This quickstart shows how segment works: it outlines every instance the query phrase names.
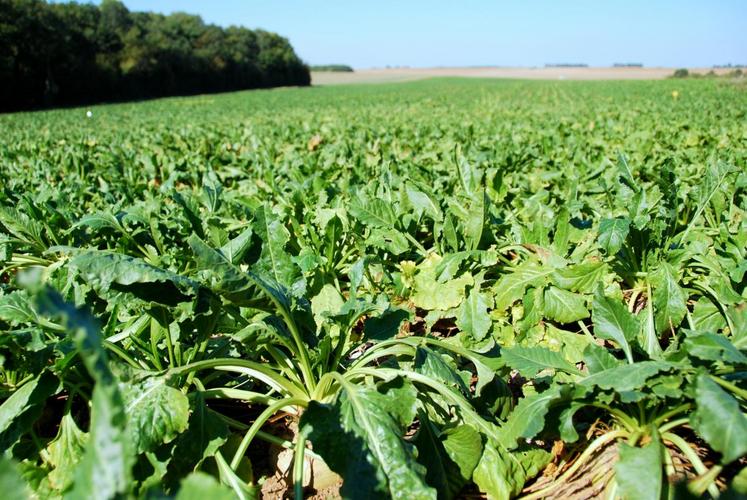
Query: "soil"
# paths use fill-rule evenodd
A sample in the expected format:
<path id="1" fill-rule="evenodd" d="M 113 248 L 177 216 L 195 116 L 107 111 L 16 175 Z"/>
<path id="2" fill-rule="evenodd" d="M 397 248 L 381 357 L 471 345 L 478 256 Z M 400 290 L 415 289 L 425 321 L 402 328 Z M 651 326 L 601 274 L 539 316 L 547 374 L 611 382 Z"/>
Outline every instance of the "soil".
<path id="1" fill-rule="evenodd" d="M 635 68 L 615 67 L 538 67 L 534 68 L 498 67 L 437 67 L 435 68 L 377 68 L 356 70 L 355 72 L 312 72 L 312 85 L 321 85 L 356 83 L 378 83 L 417 80 L 426 78 L 455 76 L 456 77 L 501 78 L 551 80 L 643 80 L 667 78 L 674 73 L 675 68 L 650 67 Z M 688 70 L 692 73 L 708 73 L 712 68 L 695 68 Z M 716 74 L 727 73 L 730 69 L 713 69 Z"/>

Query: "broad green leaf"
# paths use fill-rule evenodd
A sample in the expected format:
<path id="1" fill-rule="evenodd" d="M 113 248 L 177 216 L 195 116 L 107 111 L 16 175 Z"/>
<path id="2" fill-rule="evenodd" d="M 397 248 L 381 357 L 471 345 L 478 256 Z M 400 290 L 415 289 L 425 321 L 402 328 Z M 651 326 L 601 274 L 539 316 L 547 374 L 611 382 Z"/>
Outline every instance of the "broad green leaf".
<path id="1" fill-rule="evenodd" d="M 584 362 L 590 374 L 597 373 L 620 365 L 621 361 L 616 358 L 606 349 L 596 344 L 591 343 L 584 349 Z"/>
<path id="2" fill-rule="evenodd" d="M 592 293 L 606 272 L 607 266 L 604 262 L 598 261 L 591 261 L 574 265 L 554 271 L 551 276 L 553 283 L 560 288 L 574 292 L 587 293 Z"/>
<path id="3" fill-rule="evenodd" d="M 24 291 L 15 291 L 4 295 L 0 296 L 0 320 L 4 321 L 10 324 L 33 322 L 37 319 L 29 299 L 28 294 Z"/>
<path id="4" fill-rule="evenodd" d="M 383 495 L 401 499 L 415 499 L 436 498 L 436 492 L 425 483 L 425 470 L 415 459 L 411 446 L 401 438 L 403 431 L 397 421 L 385 408 L 395 403 L 374 389 L 349 385 L 333 405 L 311 402 L 301 419 L 301 429 L 309 436 L 315 451 L 321 455 L 330 468 L 342 476 L 344 481 L 341 491 L 342 497 L 367 498 L 379 498 Z"/>
<path id="5" fill-rule="evenodd" d="M 230 489 L 222 485 L 213 477 L 203 472 L 194 472 L 186 477 L 181 481 L 179 490 L 176 496 L 176 500 L 235 500 L 236 496 Z"/>
<path id="6" fill-rule="evenodd" d="M 477 287 L 473 287 L 469 294 L 462 303 L 457 313 L 456 323 L 460 330 L 465 332 L 473 337 L 477 341 L 483 340 L 488 334 L 492 323 L 488 313 L 489 302 L 485 295 L 480 292 Z"/>
<path id="7" fill-rule="evenodd" d="M 32 493 L 28 485 L 24 480 L 16 466 L 15 462 L 0 455 L 0 483 L 4 498 L 11 499 L 26 499 L 33 498 Z"/>
<path id="8" fill-rule="evenodd" d="M 124 495 L 133 485 L 131 479 L 131 470 L 133 459 L 132 451 L 134 447 L 129 441 L 130 437 L 126 431 L 127 419 L 122 400 L 116 386 L 98 382 L 94 388 L 91 409 L 91 420 L 88 443 L 84 454 L 75 471 L 75 477 L 72 491 L 69 494 L 69 498 L 82 500 L 92 498 L 110 499 Z"/>
<path id="9" fill-rule="evenodd" d="M 592 318 L 594 325 L 594 335 L 600 338 L 615 341 L 621 348 L 624 352 L 629 362 L 633 363 L 632 353 L 629 342 L 635 339 L 640 329 L 640 325 L 637 319 L 627 310 L 623 304 L 616 300 L 605 296 L 600 285 L 595 294 L 592 307 Z"/>
<path id="10" fill-rule="evenodd" d="M 614 255 L 620 250 L 629 232 L 630 220 L 626 218 L 617 218 L 615 219 L 603 219 L 600 223 L 598 241 L 600 245 L 608 255 Z"/>
<path id="11" fill-rule="evenodd" d="M 672 369 L 673 365 L 669 363 L 661 361 L 645 361 L 618 366 L 595 373 L 579 381 L 578 384 L 582 386 L 595 386 L 605 389 L 612 389 L 618 392 L 630 391 L 644 387 L 647 380 L 658 373 Z"/>
<path id="12" fill-rule="evenodd" d="M 443 383 L 457 390 L 465 397 L 469 395 L 469 388 L 465 382 L 454 369 L 446 363 L 440 354 L 424 346 L 419 346 L 416 351 L 414 367 L 416 371 L 425 375 L 432 379 Z"/>
<path id="13" fill-rule="evenodd" d="M 724 390 L 707 375 L 703 374 L 697 377 L 695 398 L 697 405 L 696 411 L 691 415 L 690 422 L 695 430 L 713 449 L 722 454 L 722 463 L 727 464 L 747 454 L 747 416 L 743 413 L 737 400 Z"/>
<path id="14" fill-rule="evenodd" d="M 587 308 L 586 301 L 583 296 L 553 286 L 549 286 L 544 293 L 544 313 L 546 317 L 560 323 L 571 323 L 589 317 L 589 312 Z"/>
<path id="15" fill-rule="evenodd" d="M 199 268 L 207 271 L 211 278 L 208 285 L 211 290 L 232 302 L 243 305 L 255 298 L 256 292 L 255 284 L 248 274 L 243 272 L 231 262 L 228 257 L 221 252 L 212 248 L 195 235 L 188 236 L 187 241 L 195 256 Z"/>
<path id="16" fill-rule="evenodd" d="M 410 202 L 419 214 L 426 214 L 435 221 L 440 221 L 444 218 L 442 212 L 439 206 L 434 202 L 432 198 L 425 193 L 409 185 L 408 184 L 406 191 Z"/>
<path id="17" fill-rule="evenodd" d="M 727 323 L 719 308 L 706 297 L 701 297 L 696 303 L 692 313 L 692 328 L 698 331 L 717 332 L 726 327 Z"/>
<path id="18" fill-rule="evenodd" d="M 738 350 L 725 336 L 711 333 L 689 333 L 683 343 L 685 350 L 691 355 L 704 360 L 717 361 L 733 364 L 747 364 L 747 357 Z"/>
<path id="19" fill-rule="evenodd" d="M 380 248 L 397 256 L 402 254 L 410 250 L 410 244 L 406 237 L 400 232 L 394 229 L 386 229 L 374 227 L 370 231 L 369 237 L 365 240 L 367 244 Z"/>
<path id="20" fill-rule="evenodd" d="M 252 245 L 252 238 L 254 234 L 252 228 L 248 227 L 236 237 L 221 247 L 220 251 L 227 261 L 234 265 L 238 265 L 241 261 Z"/>
<path id="21" fill-rule="evenodd" d="M 564 371 L 573 374 L 579 373 L 577 369 L 563 357 L 561 353 L 542 347 L 529 347 L 516 346 L 509 348 L 502 348 L 501 355 L 507 365 L 521 373 L 524 377 L 533 378 L 540 372 L 547 369 Z"/>
<path id="22" fill-rule="evenodd" d="M 659 439 L 658 434 L 654 433 L 650 442 L 642 447 L 634 447 L 624 443 L 619 443 L 619 460 L 615 466 L 615 477 L 618 487 L 618 493 L 622 499 L 631 500 L 660 500 L 662 488 L 663 464 L 662 459 L 663 447 Z"/>
<path id="23" fill-rule="evenodd" d="M 57 435 L 48 445 L 42 456 L 44 460 L 53 470 L 48 474 L 47 478 L 52 488 L 59 491 L 64 491 L 74 482 L 75 468 L 82 458 L 84 454 L 89 435 L 80 430 L 69 412 L 63 416 Z"/>
<path id="24" fill-rule="evenodd" d="M 418 449 L 418 460 L 426 469 L 426 481 L 439 492 L 439 498 L 451 499 L 455 497 L 470 480 L 473 472 L 482 454 L 483 447 L 481 435 L 469 426 L 461 425 L 443 432 L 438 429 L 426 416 L 422 414 L 418 432 L 413 441 Z"/>
<path id="25" fill-rule="evenodd" d="M 179 390 L 168 386 L 162 377 L 150 377 L 137 382 L 124 383 L 119 386 L 124 399 L 125 409 L 128 416 L 128 433 L 137 453 L 154 450 L 158 445 L 169 442 L 186 429 L 189 416 L 189 402 L 187 396 Z"/>
<path id="26" fill-rule="evenodd" d="M 77 346 L 88 372 L 95 381 L 91 406 L 91 422 L 89 428 L 89 438 L 84 455 L 76 469 L 73 488 L 69 496 L 74 499 L 87 499 L 93 497 L 107 499 L 125 495 L 131 487 L 131 470 L 134 457 L 134 448 L 126 431 L 127 419 L 123 400 L 115 379 L 109 368 L 106 352 L 103 347 L 100 333 L 94 319 L 87 313 L 65 302 L 59 294 L 48 288 L 38 294 L 37 301 L 42 312 L 62 317 L 66 326 Z"/>
<path id="27" fill-rule="evenodd" d="M 394 338 L 399 332 L 401 323 L 410 317 L 410 312 L 404 309 L 387 309 L 379 316 L 366 319 L 364 327 L 364 334 L 367 339 L 383 341 Z"/>
<path id="28" fill-rule="evenodd" d="M 563 391 L 560 386 L 554 385 L 543 392 L 522 398 L 509 416 L 507 420 L 500 428 L 501 444 L 509 449 L 517 448 L 519 438 L 529 439 L 538 434 L 545 427 L 545 418 L 551 406 L 562 398 Z"/>
<path id="29" fill-rule="evenodd" d="M 114 252 L 97 250 L 78 253 L 71 261 L 71 265 L 78 270 L 85 280 L 100 290 L 105 292 L 113 287 L 121 287 L 144 300 L 158 302 L 170 305 L 190 300 L 199 293 L 199 286 L 196 282 L 167 270 L 150 265 L 141 259 Z M 151 286 L 142 286 L 144 283 Z"/>
<path id="30" fill-rule="evenodd" d="M 3 451 L 10 452 L 11 448 L 25 433 L 29 431 L 36 420 L 41 414 L 45 401 L 51 396 L 58 392 L 60 388 L 60 381 L 49 372 L 45 371 L 27 382 L 14 392 L 0 405 L 0 443 Z"/>
<path id="31" fill-rule="evenodd" d="M 495 309 L 499 311 L 505 310 L 516 301 L 522 298 L 529 287 L 539 287 L 545 283 L 552 271 L 530 262 L 528 262 L 511 269 L 499 279 L 493 287 L 493 292 L 495 296 Z"/>
<path id="32" fill-rule="evenodd" d="M 326 318 L 338 314 L 342 308 L 344 304 L 343 298 L 335 286 L 330 284 L 325 284 L 317 295 L 311 298 L 311 308 L 317 327 L 317 331 L 319 331 Z"/>
<path id="33" fill-rule="evenodd" d="M 465 287 L 473 283 L 473 278 L 471 274 L 466 273 L 458 278 L 448 280 L 444 282 L 438 282 L 436 275 L 436 268 L 441 259 L 432 253 L 418 268 L 418 272 L 414 279 L 415 292 L 411 298 L 414 305 L 426 310 L 446 310 L 458 307 L 465 298 Z"/>
<path id="34" fill-rule="evenodd" d="M 301 277 L 300 270 L 286 251 L 285 247 L 290 238 L 290 234 L 279 218 L 272 213 L 269 207 L 264 205 L 255 214 L 254 231 L 261 239 L 263 243 L 259 260 L 254 267 L 255 272 L 266 275 L 276 282 L 290 289 Z"/>
<path id="35" fill-rule="evenodd" d="M 652 277 L 654 287 L 653 298 L 655 317 L 656 332 L 660 334 L 671 329 L 677 328 L 687 312 L 686 303 L 687 298 L 685 294 L 678 284 L 675 271 L 671 265 L 665 262 L 660 267 Z"/>
<path id="36" fill-rule="evenodd" d="M 359 197 L 353 197 L 348 208 L 350 214 L 364 224 L 370 226 L 385 229 L 394 229 L 397 221 L 392 205 L 380 199 L 366 199 Z"/>
<path id="37" fill-rule="evenodd" d="M 501 500 L 513 498 L 521 491 L 526 480 L 526 475 L 519 461 L 508 451 L 488 442 L 485 447 L 481 458 L 473 474 L 473 480 L 481 492 L 487 495 L 488 500 Z"/>
<path id="38" fill-rule="evenodd" d="M 187 430 L 176 438 L 171 465 L 178 474 L 185 474 L 194 470 L 206 459 L 213 456 L 227 440 L 229 433 L 228 427 L 221 418 L 208 408 L 201 393 L 197 392 L 194 396 L 193 408 L 190 416 Z"/>
<path id="39" fill-rule="evenodd" d="M 460 425 L 455 427 L 449 428 L 441 432 L 439 438 L 452 462 L 456 464 L 459 470 L 461 477 L 469 479 L 481 457 L 483 449 L 483 443 L 480 434 L 473 428 L 467 425 Z"/>
<path id="40" fill-rule="evenodd" d="M 559 416 L 559 423 L 560 439 L 567 443 L 572 443 L 577 441 L 579 437 L 573 419 L 575 415 L 578 411 L 586 406 L 586 402 L 573 402 L 561 412 Z"/>

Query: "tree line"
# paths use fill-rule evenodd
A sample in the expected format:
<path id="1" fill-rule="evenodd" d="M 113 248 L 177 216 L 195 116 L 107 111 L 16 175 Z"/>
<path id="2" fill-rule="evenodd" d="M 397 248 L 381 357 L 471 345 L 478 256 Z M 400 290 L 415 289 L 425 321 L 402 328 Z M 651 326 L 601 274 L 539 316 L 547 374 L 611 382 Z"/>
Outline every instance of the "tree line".
<path id="1" fill-rule="evenodd" d="M 166 15 L 147 12 L 131 12 L 118 0 L 104 0 L 100 5 L 69 3 L 48 3 L 44 0 L 0 0 L 0 111 L 8 111 L 74 104 L 215 92 L 288 85 L 310 85 L 309 69 L 295 53 L 287 39 L 270 32 L 233 26 L 226 28 L 204 23 L 199 16 L 182 13 Z"/>

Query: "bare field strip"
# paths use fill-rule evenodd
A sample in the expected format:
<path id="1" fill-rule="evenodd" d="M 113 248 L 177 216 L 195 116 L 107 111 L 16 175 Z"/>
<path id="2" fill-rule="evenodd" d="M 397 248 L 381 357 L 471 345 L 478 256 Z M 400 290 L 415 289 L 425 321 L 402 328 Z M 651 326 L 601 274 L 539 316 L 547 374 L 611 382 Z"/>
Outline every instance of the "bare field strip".
<path id="1" fill-rule="evenodd" d="M 352 73 L 340 72 L 312 72 L 312 85 L 324 85 L 354 83 L 377 83 L 416 80 L 425 78 L 450 76 L 463 77 L 532 79 L 547 80 L 644 80 L 663 79 L 673 74 L 675 68 L 617 68 L 609 67 L 563 68 L 558 67 L 544 68 L 474 67 L 445 67 L 441 68 L 395 68 L 358 70 Z M 709 68 L 690 69 L 691 72 L 702 73 L 709 72 Z M 715 72 L 721 74 L 730 70 L 716 68 Z"/>

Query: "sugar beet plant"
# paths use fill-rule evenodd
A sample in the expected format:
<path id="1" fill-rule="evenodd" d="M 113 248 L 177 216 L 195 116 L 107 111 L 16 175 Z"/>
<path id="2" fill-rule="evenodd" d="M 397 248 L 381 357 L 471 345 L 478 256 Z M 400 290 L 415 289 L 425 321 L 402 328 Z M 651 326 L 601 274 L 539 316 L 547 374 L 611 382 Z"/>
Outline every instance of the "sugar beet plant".
<path id="1" fill-rule="evenodd" d="M 77 110 L 0 117 L 7 134 L 0 141 L 0 439 L 0 476 L 9 493 L 21 497 L 182 497 L 246 498 L 311 495 L 351 498 L 563 497 L 672 498 L 747 494 L 747 355 L 747 188 L 744 90 L 716 81 L 602 83 L 435 80 L 408 84 L 258 92 L 97 107 L 89 118 Z"/>

